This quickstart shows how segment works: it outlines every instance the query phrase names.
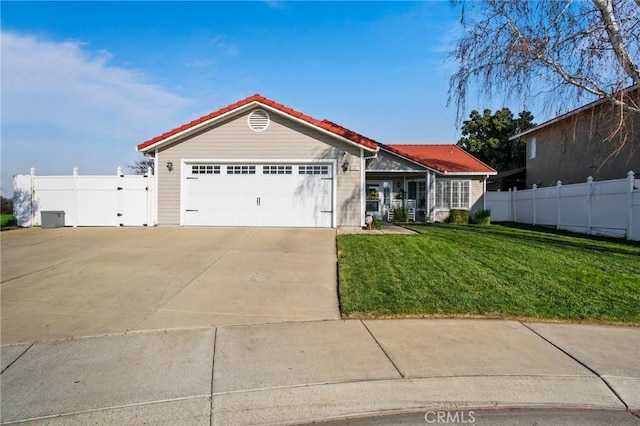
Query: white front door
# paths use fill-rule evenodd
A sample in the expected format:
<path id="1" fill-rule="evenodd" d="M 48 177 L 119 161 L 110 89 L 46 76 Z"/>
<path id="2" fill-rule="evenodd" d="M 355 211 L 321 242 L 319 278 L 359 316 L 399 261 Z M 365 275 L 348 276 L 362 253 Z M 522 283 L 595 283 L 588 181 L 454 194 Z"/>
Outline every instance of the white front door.
<path id="1" fill-rule="evenodd" d="M 333 215 L 332 201 L 333 181 L 333 165 L 327 164 L 254 164 L 187 163 L 183 181 L 183 224 L 190 226 L 260 226 L 301 227 L 331 227 Z"/>

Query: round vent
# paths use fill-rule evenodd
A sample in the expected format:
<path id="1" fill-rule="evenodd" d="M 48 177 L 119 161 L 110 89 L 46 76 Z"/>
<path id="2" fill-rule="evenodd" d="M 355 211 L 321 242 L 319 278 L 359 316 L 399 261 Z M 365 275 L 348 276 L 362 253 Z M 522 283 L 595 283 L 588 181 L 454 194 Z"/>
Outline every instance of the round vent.
<path id="1" fill-rule="evenodd" d="M 261 132 L 267 129 L 268 125 L 269 127 L 270 119 L 269 114 L 265 111 L 261 109 L 256 109 L 249 114 L 248 119 L 248 125 L 253 131 L 257 132 Z"/>

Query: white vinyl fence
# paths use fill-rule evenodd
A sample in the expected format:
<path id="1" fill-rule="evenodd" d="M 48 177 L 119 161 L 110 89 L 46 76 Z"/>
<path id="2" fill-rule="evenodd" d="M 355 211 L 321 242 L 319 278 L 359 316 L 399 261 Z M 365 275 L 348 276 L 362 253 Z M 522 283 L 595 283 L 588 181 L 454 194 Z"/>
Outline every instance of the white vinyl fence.
<path id="1" fill-rule="evenodd" d="M 564 185 L 559 181 L 557 185 L 552 187 L 538 188 L 534 185 L 532 190 L 510 190 L 506 192 L 485 192 L 486 208 L 491 210 L 491 220 L 495 222 L 508 221 L 534 225 L 551 226 L 558 229 L 594 235 L 625 237 L 630 240 L 640 241 L 640 179 L 634 179 L 634 171 L 629 171 L 626 179 L 595 181 L 590 177 L 586 183 Z"/>
<path id="2" fill-rule="evenodd" d="M 115 176 L 79 176 L 75 167 L 72 176 L 37 176 L 34 169 L 27 175 L 18 175 L 14 177 L 14 213 L 18 226 L 28 227 L 41 225 L 41 213 L 48 211 L 65 211 L 65 226 L 155 226 L 154 196 L 155 190 L 155 180 L 149 168 L 147 175 L 124 175 L 119 167 Z"/>

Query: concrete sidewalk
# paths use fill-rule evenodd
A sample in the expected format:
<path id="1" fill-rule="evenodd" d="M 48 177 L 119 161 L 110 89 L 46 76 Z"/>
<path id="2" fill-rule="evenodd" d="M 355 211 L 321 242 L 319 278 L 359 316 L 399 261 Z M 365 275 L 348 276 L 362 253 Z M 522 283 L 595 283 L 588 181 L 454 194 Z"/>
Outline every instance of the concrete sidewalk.
<path id="1" fill-rule="evenodd" d="M 196 328 L 166 331 L 140 332 L 1 347 L 1 420 L 3 424 L 32 420 L 36 423 L 59 424 L 107 423 L 112 424 L 292 424 L 373 414 L 437 410 L 504 409 L 579 409 L 624 411 L 640 410 L 640 328 L 590 325 L 534 323 L 494 320 L 409 320 L 343 321 L 337 320 Z"/>

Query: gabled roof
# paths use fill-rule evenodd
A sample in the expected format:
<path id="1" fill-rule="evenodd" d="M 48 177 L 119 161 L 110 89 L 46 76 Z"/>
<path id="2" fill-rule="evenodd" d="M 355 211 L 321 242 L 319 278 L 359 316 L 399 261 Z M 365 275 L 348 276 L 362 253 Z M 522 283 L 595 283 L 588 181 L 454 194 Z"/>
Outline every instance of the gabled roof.
<path id="1" fill-rule="evenodd" d="M 386 145 L 380 144 L 381 148 L 411 160 L 444 174 L 479 174 L 492 175 L 498 173 L 493 169 L 456 145 L 452 144 L 398 144 Z"/>
<path id="2" fill-rule="evenodd" d="M 562 121 L 580 113 L 596 107 L 604 103 L 611 102 L 605 98 L 601 98 L 554 118 L 540 124 L 517 134 L 509 138 L 509 140 L 514 140 L 526 135 L 533 133 L 552 124 Z M 626 95 L 632 92 L 640 90 L 640 86 L 634 85 L 618 91 L 618 94 Z"/>
<path id="3" fill-rule="evenodd" d="M 189 131 L 206 125 L 210 122 L 221 117 L 242 109 L 247 109 L 255 105 L 259 105 L 271 110 L 275 110 L 307 124 L 361 146 L 371 151 L 376 151 L 378 147 L 378 142 L 331 122 L 327 120 L 319 120 L 304 114 L 286 106 L 275 102 L 258 94 L 255 94 L 240 101 L 225 107 L 157 136 L 142 143 L 137 146 L 137 151 L 144 151 L 152 147 L 176 138 Z"/>
<path id="4" fill-rule="evenodd" d="M 148 151 L 160 145 L 174 141 L 212 123 L 216 120 L 228 115 L 259 106 L 271 111 L 275 111 L 315 128 L 373 152 L 381 148 L 431 169 L 441 173 L 476 174 L 493 174 L 497 172 L 455 145 L 427 145 L 423 144 L 405 145 L 385 145 L 339 125 L 328 120 L 319 120 L 266 98 L 257 93 L 240 101 L 220 109 L 146 141 L 137 146 L 137 151 Z"/>

